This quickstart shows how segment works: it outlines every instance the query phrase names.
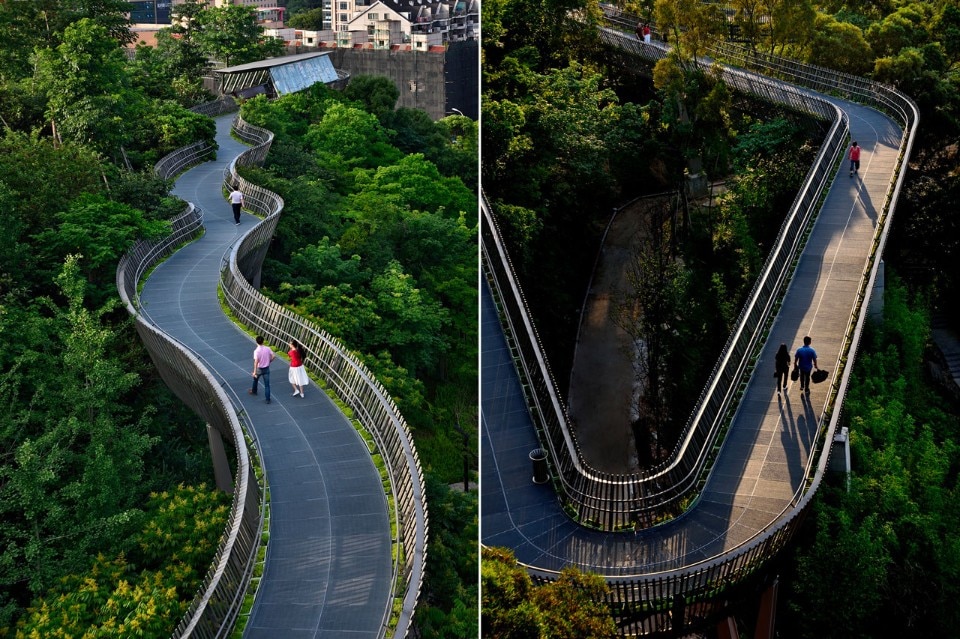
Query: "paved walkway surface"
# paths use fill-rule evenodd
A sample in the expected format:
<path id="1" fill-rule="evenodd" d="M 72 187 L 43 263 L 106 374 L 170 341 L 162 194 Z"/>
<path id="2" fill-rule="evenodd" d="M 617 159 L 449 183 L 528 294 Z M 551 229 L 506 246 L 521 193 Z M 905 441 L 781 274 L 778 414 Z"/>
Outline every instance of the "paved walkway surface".
<path id="1" fill-rule="evenodd" d="M 603 533 L 578 526 L 563 513 L 550 485 L 533 485 L 528 452 L 538 446 L 516 374 L 487 290 L 482 294 L 481 503 L 481 534 L 484 545 L 511 547 L 521 563 L 554 571 L 570 564 L 611 577 L 645 574 L 685 567 L 730 551 L 758 535 L 790 507 L 805 478 L 818 421 L 826 404 L 828 384 L 814 385 L 809 397 L 800 396 L 798 384 L 792 382 L 785 397 L 778 399 L 773 380 L 773 356 L 782 341 L 794 352 L 805 335 L 811 335 L 821 369 L 836 371 L 841 344 L 871 248 L 879 208 L 891 183 L 901 137 L 900 127 L 879 112 L 848 102 L 832 100 L 848 113 L 852 137 L 863 147 L 860 175 L 850 178 L 845 164 L 833 184 L 811 234 L 755 372 L 749 383 L 713 470 L 697 503 L 684 515 L 664 525 L 634 533 Z"/>
<path id="2" fill-rule="evenodd" d="M 259 396 L 249 396 L 255 341 L 224 316 L 217 297 L 220 264 L 236 241 L 259 221 L 255 216 L 243 214 L 240 227 L 234 225 L 232 210 L 220 191 L 225 167 L 246 147 L 229 136 L 233 115 L 217 118 L 218 159 L 193 168 L 178 178 L 173 193 L 203 209 L 206 235 L 171 256 L 150 275 L 141 294 L 143 309 L 161 328 L 191 348 L 222 382 L 238 411 L 244 411 L 256 434 L 268 479 L 271 511 L 270 534 L 265 570 L 244 637 L 274 639 L 379 637 L 384 614 L 390 604 L 392 585 L 391 538 L 386 500 L 378 472 L 360 436 L 331 400 L 313 384 L 305 388 L 305 398 L 294 398 L 287 379 L 288 363 L 279 357 L 271 367 L 272 402 L 266 405 L 262 383 Z"/>

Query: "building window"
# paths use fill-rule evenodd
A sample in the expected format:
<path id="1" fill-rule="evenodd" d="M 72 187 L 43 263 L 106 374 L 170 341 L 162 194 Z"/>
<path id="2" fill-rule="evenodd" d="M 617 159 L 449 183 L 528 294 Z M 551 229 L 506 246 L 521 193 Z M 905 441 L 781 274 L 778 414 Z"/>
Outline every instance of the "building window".
<path id="1" fill-rule="evenodd" d="M 348 3 L 346 2 L 339 2 L 339 10 L 344 11 L 348 10 Z"/>
<path id="2" fill-rule="evenodd" d="M 378 14 L 374 13 L 370 13 L 372 14 L 369 14 L 369 18 L 371 21 L 375 21 L 378 20 Z"/>
<path id="3" fill-rule="evenodd" d="M 345 23 L 348 21 L 348 17 L 347 14 L 340 14 L 339 17 L 339 21 L 343 23 Z"/>

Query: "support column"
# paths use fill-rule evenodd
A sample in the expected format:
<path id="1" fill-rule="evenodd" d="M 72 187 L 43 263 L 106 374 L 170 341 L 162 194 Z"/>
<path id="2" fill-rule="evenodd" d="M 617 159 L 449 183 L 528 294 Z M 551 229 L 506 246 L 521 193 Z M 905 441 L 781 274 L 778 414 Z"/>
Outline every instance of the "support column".
<path id="1" fill-rule="evenodd" d="M 760 603 L 754 635 L 754 639 L 773 639 L 774 636 L 778 586 L 779 579 L 775 577 L 773 583 L 765 590 L 761 596 Z"/>
<path id="2" fill-rule="evenodd" d="M 218 430 L 207 424 L 206 426 L 208 438 L 208 442 L 214 467 L 214 472 L 217 488 L 228 494 L 233 494 L 234 488 L 228 459 L 226 455 L 222 437 Z"/>
<path id="3" fill-rule="evenodd" d="M 739 639 L 740 636 L 736 621 L 733 616 L 729 616 L 721 621 L 716 628 L 717 638 L 720 639 Z"/>

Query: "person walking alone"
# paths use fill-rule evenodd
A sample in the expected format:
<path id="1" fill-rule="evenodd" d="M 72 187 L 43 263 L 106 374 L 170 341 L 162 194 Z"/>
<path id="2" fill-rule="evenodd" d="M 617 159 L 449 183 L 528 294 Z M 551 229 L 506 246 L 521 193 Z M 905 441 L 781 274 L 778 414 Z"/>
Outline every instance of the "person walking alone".
<path id="1" fill-rule="evenodd" d="M 271 404 L 270 371 L 270 363 L 275 359 L 275 355 L 271 349 L 264 344 L 264 337 L 257 335 L 256 340 L 257 346 L 254 351 L 253 356 L 254 363 L 252 388 L 247 392 L 251 395 L 257 395 L 258 384 L 262 377 L 264 386 L 266 403 Z"/>
<path id="2" fill-rule="evenodd" d="M 244 204 L 244 194 L 238 189 L 236 188 L 230 193 L 229 198 L 232 208 L 235 221 L 235 225 L 239 225 L 240 221 L 241 211 Z"/>
<path id="3" fill-rule="evenodd" d="M 817 356 L 815 350 L 811 347 L 812 339 L 808 336 L 804 336 L 803 341 L 804 345 L 797 350 L 795 356 L 795 364 L 799 369 L 800 376 L 799 377 L 801 391 L 809 395 L 810 391 L 810 381 L 812 368 L 819 370 L 817 363 Z"/>
<path id="4" fill-rule="evenodd" d="M 855 140 L 851 146 L 849 151 L 850 169 L 850 177 L 853 177 L 854 174 L 858 172 L 860 165 L 861 148 Z"/>
<path id="5" fill-rule="evenodd" d="M 786 393 L 790 366 L 791 357 L 788 349 L 785 343 L 782 342 L 775 356 L 775 369 L 778 398 L 781 394 L 781 388 Z"/>
<path id="6" fill-rule="evenodd" d="M 303 365 L 303 361 L 305 354 L 303 347 L 295 340 L 291 339 L 288 345 L 289 347 L 288 355 L 290 358 L 290 366 L 288 374 L 288 379 L 293 389 L 293 395 L 295 398 L 298 394 L 302 399 L 304 397 L 303 388 L 308 385 L 309 379 L 306 373 Z"/>

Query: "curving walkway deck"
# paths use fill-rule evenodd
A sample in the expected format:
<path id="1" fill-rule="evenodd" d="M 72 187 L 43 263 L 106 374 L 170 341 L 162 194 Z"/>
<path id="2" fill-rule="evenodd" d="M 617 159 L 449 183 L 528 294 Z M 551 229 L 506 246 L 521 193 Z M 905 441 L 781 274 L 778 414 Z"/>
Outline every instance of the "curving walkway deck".
<path id="1" fill-rule="evenodd" d="M 828 399 L 829 384 L 815 385 L 809 398 L 799 396 L 799 385 L 792 382 L 782 401 L 778 400 L 773 380 L 773 355 L 782 341 L 794 352 L 805 335 L 811 335 L 821 369 L 836 372 L 843 338 L 855 307 L 861 277 L 871 255 L 877 224 L 877 211 L 891 186 L 902 135 L 901 128 L 884 114 L 850 102 L 829 98 L 849 115 L 851 137 L 863 148 L 859 177 L 849 178 L 846 162 L 837 175 L 815 223 L 782 304 L 707 483 L 696 504 L 682 516 L 666 524 L 637 532 L 608 533 L 585 528 L 572 521 L 562 510 L 550 484 L 536 485 L 531 480 L 530 450 L 539 446 L 518 378 L 487 287 L 481 297 L 482 365 L 481 370 L 482 544 L 512 548 L 519 562 L 547 574 L 570 564 L 615 579 L 685 569 L 736 551 L 758 536 L 795 506 L 811 463 L 811 446 Z"/>
<path id="2" fill-rule="evenodd" d="M 221 382 L 253 431 L 268 480 L 271 516 L 265 569 L 244 635 L 251 638 L 376 638 L 382 635 L 384 615 L 392 599 L 391 529 L 381 479 L 363 440 L 334 403 L 312 383 L 305 391 L 306 398 L 293 398 L 287 379 L 288 363 L 279 357 L 271 367 L 272 403 L 265 404 L 262 384 L 259 397 L 246 394 L 251 384 L 253 339 L 223 315 L 217 295 L 220 267 L 231 246 L 259 220 L 245 213 L 239 226 L 234 225 L 231 209 L 221 193 L 224 169 L 245 147 L 230 136 L 234 114 L 217 118 L 218 159 L 193 168 L 177 178 L 174 193 L 204 210 L 205 235 L 167 259 L 146 280 L 140 298 L 143 310 L 158 326 L 193 350 Z M 286 345 L 271 345 L 285 354 Z"/>

